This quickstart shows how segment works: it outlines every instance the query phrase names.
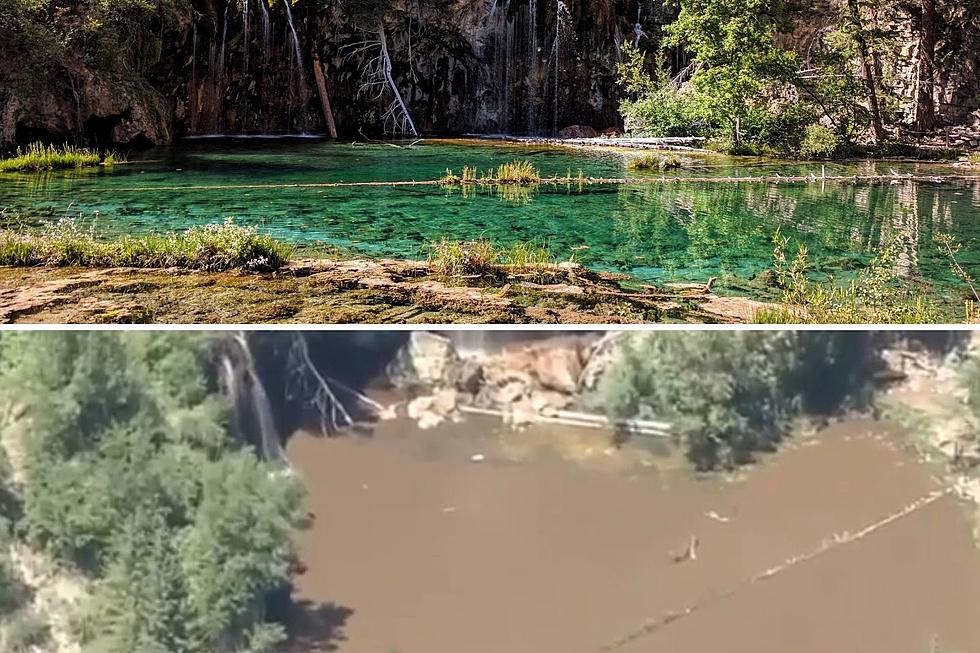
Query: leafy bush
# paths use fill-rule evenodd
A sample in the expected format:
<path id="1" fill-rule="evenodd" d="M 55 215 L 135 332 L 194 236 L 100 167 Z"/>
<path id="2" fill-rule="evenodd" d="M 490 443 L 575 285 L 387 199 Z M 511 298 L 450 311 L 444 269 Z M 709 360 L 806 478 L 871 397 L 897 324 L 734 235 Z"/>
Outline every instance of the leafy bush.
<path id="1" fill-rule="evenodd" d="M 669 332 L 629 334 L 617 357 L 603 377 L 600 388 L 607 411 L 615 418 L 635 417 L 671 420 L 692 462 L 701 470 L 720 466 L 731 467 L 751 461 L 755 452 L 771 450 L 784 436 L 787 422 L 804 410 L 833 411 L 851 396 L 859 401 L 871 366 L 866 333 L 754 332 Z M 826 378 L 838 381 L 828 389 Z"/>
<path id="2" fill-rule="evenodd" d="M 234 225 L 230 220 L 220 225 L 215 224 L 191 228 L 185 232 L 135 237 L 125 236 L 118 240 L 106 242 L 97 239 L 93 232 L 83 230 L 73 219 L 63 219 L 38 231 L 20 231 L 0 229 L 0 265 L 24 266 L 44 264 L 48 265 L 117 266 L 156 268 L 165 267 L 179 267 L 215 271 L 237 268 L 260 271 L 278 269 L 288 262 L 293 248 L 268 236 L 257 234 L 254 228 Z"/>
<path id="3" fill-rule="evenodd" d="M 842 139 L 831 129 L 819 124 L 809 124 L 805 130 L 805 135 L 799 147 L 799 154 L 801 158 L 830 158 L 839 154 L 843 145 Z"/>
<path id="4" fill-rule="evenodd" d="M 657 76 L 655 81 L 648 75 L 646 57 L 627 42 L 622 49 L 623 61 L 617 65 L 618 83 L 628 95 L 620 102 L 620 112 L 624 120 L 625 131 L 633 135 L 655 137 L 682 136 L 693 136 L 705 133 L 705 124 L 702 117 L 697 111 L 697 106 L 690 96 L 677 91 L 672 87 L 670 72 L 663 55 L 658 55 L 656 63 Z"/>

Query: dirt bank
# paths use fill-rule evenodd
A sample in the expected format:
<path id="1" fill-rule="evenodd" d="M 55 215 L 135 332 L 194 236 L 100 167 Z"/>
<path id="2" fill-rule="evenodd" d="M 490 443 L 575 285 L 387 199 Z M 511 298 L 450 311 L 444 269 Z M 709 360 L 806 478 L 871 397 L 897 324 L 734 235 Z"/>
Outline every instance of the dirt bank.
<path id="1" fill-rule="evenodd" d="M 708 322 L 747 322 L 763 304 L 746 298 L 721 297 L 698 287 L 632 290 L 622 285 L 622 277 L 575 268 L 543 281 L 506 273 L 495 279 L 448 278 L 430 274 L 424 263 L 361 259 L 338 261 L 317 259 L 294 261 L 278 273 L 262 275 L 233 272 L 202 272 L 176 269 L 154 270 L 127 268 L 90 269 L 67 267 L 0 268 L 0 323 L 519 323 L 618 323 L 668 321 Z"/>
<path id="2" fill-rule="evenodd" d="M 857 419 L 830 427 L 809 440 L 799 440 L 737 482 L 696 480 L 682 471 L 657 472 L 637 460 L 600 469 L 564 462 L 551 455 L 528 455 L 516 463 L 492 427 L 471 422 L 446 426 L 453 433 L 422 434 L 405 422 L 386 422 L 372 438 L 317 439 L 299 434 L 289 442 L 289 455 L 307 485 L 315 523 L 298 541 L 306 572 L 297 578 L 297 596 L 320 617 L 318 631 L 302 633 L 302 650 L 421 653 L 493 652 L 720 651 L 727 653 L 820 653 L 856 649 L 868 653 L 924 653 L 935 639 L 950 651 L 980 650 L 980 631 L 973 612 L 980 598 L 980 560 L 961 506 L 947 493 L 888 523 L 882 520 L 943 486 L 886 426 Z M 748 580 L 822 546 L 828 550 L 756 582 Z M 671 554 L 684 548 L 692 535 L 698 537 L 697 559 L 675 564 Z M 672 614 L 681 616 L 648 633 L 643 626 Z M 880 521 L 881 525 L 853 542 L 845 537 Z M 480 464 L 469 461 L 474 450 L 486 455 Z"/>

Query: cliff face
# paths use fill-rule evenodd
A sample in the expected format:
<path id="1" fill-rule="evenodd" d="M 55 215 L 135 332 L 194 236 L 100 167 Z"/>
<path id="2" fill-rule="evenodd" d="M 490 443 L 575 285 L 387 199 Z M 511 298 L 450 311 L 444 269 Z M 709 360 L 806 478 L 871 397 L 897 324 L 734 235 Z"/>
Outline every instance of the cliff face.
<path id="1" fill-rule="evenodd" d="M 158 42 L 151 61 L 143 54 L 139 70 L 103 71 L 79 50 L 70 50 L 56 61 L 37 64 L 16 38 L 0 39 L 0 148 L 35 140 L 79 140 L 104 146 L 159 144 L 184 135 L 326 131 L 313 70 L 315 59 L 322 61 L 326 87 L 340 133 L 379 133 L 394 124 L 387 110 L 394 97 L 390 88 L 371 84 L 364 71 L 378 53 L 379 26 L 383 26 L 391 63 L 391 76 L 420 132 L 551 134 L 571 124 L 585 124 L 600 130 L 618 125 L 615 67 L 622 42 L 635 40 L 637 20 L 643 33 L 641 43 L 652 49 L 674 13 L 673 3 L 653 0 L 412 0 L 381 2 L 373 0 L 301 0 L 289 6 L 281 0 L 174 0 L 173 15 L 154 28 Z M 946 12 L 938 52 L 937 100 L 941 121 L 963 123 L 978 106 L 980 60 L 969 12 L 955 7 Z M 904 46 L 894 59 L 881 64 L 892 68 L 891 82 L 907 107 L 915 92 L 916 14 L 911 10 L 895 18 Z M 829 2 L 811 2 L 800 10 L 799 28 L 789 41 L 803 52 L 831 21 Z M 683 65 L 683 54 L 677 52 L 673 64 Z M 6 28 L 0 15 L 0 38 Z"/>

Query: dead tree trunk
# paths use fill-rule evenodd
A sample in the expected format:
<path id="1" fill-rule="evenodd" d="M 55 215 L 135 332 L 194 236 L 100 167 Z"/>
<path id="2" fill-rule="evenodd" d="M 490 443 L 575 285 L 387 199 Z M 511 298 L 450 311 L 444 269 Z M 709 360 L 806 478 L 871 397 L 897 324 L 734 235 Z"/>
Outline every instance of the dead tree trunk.
<path id="1" fill-rule="evenodd" d="M 922 0 L 921 5 L 922 13 L 920 25 L 920 43 L 918 59 L 918 77 L 917 96 L 915 116 L 915 126 L 918 131 L 927 132 L 933 131 L 936 127 L 935 102 L 934 98 L 935 70 L 935 51 L 937 42 L 938 16 L 936 5 L 936 0 Z"/>
<path id="2" fill-rule="evenodd" d="M 383 68 L 383 73 L 388 85 L 393 93 L 396 102 L 400 110 L 401 120 L 403 127 L 402 131 L 405 131 L 404 126 L 407 126 L 411 131 L 412 135 L 417 136 L 418 132 L 402 97 L 392 76 L 392 66 L 388 48 L 386 36 L 383 23 L 379 22 L 378 34 L 381 51 L 381 64 Z"/>
<path id="3" fill-rule="evenodd" d="M 315 79 L 321 102 L 321 106 L 325 121 L 329 137 L 335 140 L 337 139 L 337 132 L 323 73 L 322 66 L 317 52 L 314 49 L 313 56 L 313 67 Z"/>
<path id="4" fill-rule="evenodd" d="M 863 22 L 861 18 L 858 0 L 848 0 L 849 21 L 853 24 L 854 38 L 857 45 L 864 78 L 874 134 L 876 143 L 881 143 L 885 138 L 885 134 L 878 99 L 874 68 L 864 30 Z"/>

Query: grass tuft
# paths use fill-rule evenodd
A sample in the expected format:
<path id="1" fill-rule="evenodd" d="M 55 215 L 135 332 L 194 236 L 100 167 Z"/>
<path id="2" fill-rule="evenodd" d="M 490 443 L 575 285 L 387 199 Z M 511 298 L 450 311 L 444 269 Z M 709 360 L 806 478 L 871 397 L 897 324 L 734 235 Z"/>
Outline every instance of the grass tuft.
<path id="1" fill-rule="evenodd" d="M 0 265 L 13 266 L 51 265 L 61 266 L 74 265 L 98 267 L 130 267 L 155 268 L 178 267 L 211 271 L 234 269 L 269 271 L 282 267 L 290 258 L 293 248 L 268 236 L 257 234 L 254 228 L 234 225 L 229 218 L 225 223 L 192 228 L 184 232 L 134 237 L 126 236 L 114 241 L 100 241 L 92 231 L 84 231 L 73 219 L 63 219 L 38 230 L 18 230 L 0 229 Z"/>
<path id="2" fill-rule="evenodd" d="M 496 171 L 496 182 L 501 183 L 530 184 L 540 183 L 541 175 L 534 165 L 529 161 L 522 161 L 516 160 L 512 162 L 499 165 Z"/>
<path id="3" fill-rule="evenodd" d="M 528 242 L 517 242 L 501 252 L 501 256 L 504 263 L 511 266 L 518 272 L 534 272 L 554 264 L 552 257 L 545 246 L 534 241 Z"/>
<path id="4" fill-rule="evenodd" d="M 433 272 L 446 276 L 481 275 L 492 272 L 497 264 L 499 257 L 496 247 L 490 241 L 483 239 L 472 241 L 457 241 L 443 237 L 439 241 L 429 244 L 428 263 Z"/>
<path id="5" fill-rule="evenodd" d="M 21 172 L 44 171 L 87 167 L 101 165 L 111 166 L 124 160 L 115 153 L 107 153 L 103 160 L 97 152 L 84 148 L 67 145 L 60 147 L 35 143 L 24 149 L 18 148 L 14 157 L 0 159 L 0 172 Z"/>
<path id="6" fill-rule="evenodd" d="M 671 155 L 665 156 L 654 154 L 647 154 L 630 158 L 626 165 L 629 170 L 655 170 L 664 171 L 670 169 L 676 169 L 681 167 L 682 161 L 679 157 Z"/>
<path id="7" fill-rule="evenodd" d="M 488 240 L 484 239 L 473 241 L 454 241 L 444 237 L 440 240 L 432 243 L 428 247 L 428 262 L 433 273 L 449 276 L 480 275 L 496 274 L 500 265 L 510 266 L 511 272 L 522 274 L 539 272 L 554 265 L 553 258 L 545 246 L 534 241 L 514 243 L 508 247 L 498 247 Z"/>

